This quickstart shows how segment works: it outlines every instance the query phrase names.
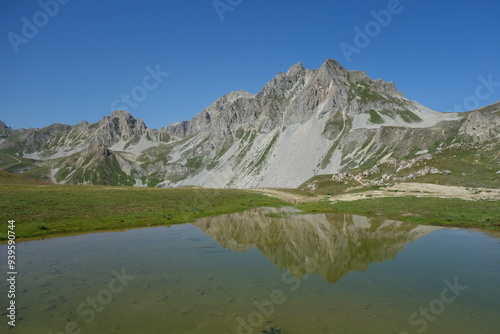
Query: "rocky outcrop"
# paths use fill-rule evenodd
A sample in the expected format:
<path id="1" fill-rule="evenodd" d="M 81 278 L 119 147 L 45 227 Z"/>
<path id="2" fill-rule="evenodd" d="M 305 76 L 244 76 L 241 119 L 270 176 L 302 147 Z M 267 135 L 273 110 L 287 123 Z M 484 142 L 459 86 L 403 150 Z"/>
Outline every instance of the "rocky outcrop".
<path id="1" fill-rule="evenodd" d="M 469 113 L 463 124 L 459 130 L 459 135 L 463 135 L 468 136 L 472 138 L 474 142 L 481 142 L 489 140 L 493 137 L 494 138 L 500 138 L 500 117 L 499 117 L 492 113 L 478 111 L 474 111 Z"/>
<path id="2" fill-rule="evenodd" d="M 136 135 L 140 136 L 147 130 L 146 126 L 141 119 L 136 119 L 125 111 L 114 111 L 111 116 L 103 118 L 97 125 L 99 129 L 99 140 L 109 146 L 111 146 L 122 140 L 125 141 L 132 138 Z"/>
<path id="3" fill-rule="evenodd" d="M 415 172 L 403 177 L 396 177 L 392 178 L 392 181 L 403 182 L 410 180 L 416 179 L 418 177 L 425 176 L 431 174 L 438 174 L 447 175 L 452 173 L 448 170 L 444 170 L 442 171 L 434 167 L 430 166 L 427 166 Z"/>
<path id="4" fill-rule="evenodd" d="M 11 129 L 11 128 L 6 125 L 3 121 L 0 121 L 0 131 L 3 131 Z"/>
<path id="5" fill-rule="evenodd" d="M 0 123 L 0 145 L 1 145 L 3 141 L 7 138 L 12 135 L 13 130 L 3 122 L 1 120 Z"/>

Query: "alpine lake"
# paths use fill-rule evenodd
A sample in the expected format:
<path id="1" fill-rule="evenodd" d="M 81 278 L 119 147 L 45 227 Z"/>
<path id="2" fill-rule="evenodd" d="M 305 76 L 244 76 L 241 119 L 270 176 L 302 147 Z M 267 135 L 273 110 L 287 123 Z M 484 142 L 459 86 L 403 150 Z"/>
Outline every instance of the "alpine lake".
<path id="1" fill-rule="evenodd" d="M 358 333 L 385 334 L 436 333 L 487 334 L 500 333 L 500 234 L 471 230 L 435 227 L 348 215 L 328 214 L 299 214 L 292 208 L 263 208 L 199 220 L 192 224 L 188 224 L 76 235 L 17 242 L 16 327 L 9 328 L 4 304 L 0 329 L 2 333 L 38 334 L 89 333 L 151 334 L 156 333 L 251 334 Z M 8 290 L 6 261 L 1 262 L 3 292 Z M 1 244 L 1 254 L 7 254 L 7 244 Z"/>

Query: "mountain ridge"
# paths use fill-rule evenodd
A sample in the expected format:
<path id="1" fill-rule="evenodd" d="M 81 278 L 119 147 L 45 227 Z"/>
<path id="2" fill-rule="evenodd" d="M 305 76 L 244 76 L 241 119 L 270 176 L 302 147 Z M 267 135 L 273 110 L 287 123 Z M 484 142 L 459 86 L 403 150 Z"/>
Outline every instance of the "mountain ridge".
<path id="1" fill-rule="evenodd" d="M 300 62 L 291 66 L 287 72 L 280 72 L 255 95 L 241 90 L 223 95 L 189 120 L 168 125 L 160 129 L 151 129 L 139 118 L 135 118 L 126 111 L 116 111 L 95 123 L 82 122 L 74 126 L 54 124 L 42 129 L 13 130 L 0 123 L 0 152 L 31 160 L 24 168 L 16 171 L 33 173 L 57 183 L 88 184 L 144 185 L 169 187 L 187 185 L 222 188 L 275 187 L 296 187 L 317 174 L 332 174 L 355 168 L 370 168 L 377 162 L 392 158 L 399 159 L 435 147 L 441 149 L 453 143 L 498 141 L 500 133 L 499 109 L 494 105 L 462 114 L 436 112 L 404 97 L 392 82 L 371 79 L 363 71 L 348 71 L 333 59 L 327 59 L 320 68 L 312 70 L 305 69 Z M 81 155 L 102 157 L 104 151 L 106 158 L 80 161 Z"/>

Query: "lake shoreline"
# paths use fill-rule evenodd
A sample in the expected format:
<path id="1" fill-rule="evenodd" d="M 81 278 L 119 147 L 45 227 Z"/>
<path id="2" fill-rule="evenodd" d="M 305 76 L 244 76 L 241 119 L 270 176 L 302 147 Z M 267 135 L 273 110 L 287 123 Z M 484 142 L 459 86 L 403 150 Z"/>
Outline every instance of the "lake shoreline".
<path id="1" fill-rule="evenodd" d="M 479 189 L 412 183 L 390 185 L 386 187 L 359 189 L 333 196 L 295 189 L 209 189 L 198 187 L 163 188 L 57 185 L 9 179 L 3 176 L 0 180 L 1 217 L 3 221 L 16 220 L 16 239 L 44 237 L 51 235 L 63 235 L 167 225 L 193 222 L 199 218 L 244 211 L 252 208 L 293 206 L 305 213 L 336 213 L 355 214 L 373 218 L 391 219 L 425 225 L 500 230 L 500 189 Z M 7 225 L 3 225 L 0 231 L 0 240 L 7 240 Z"/>

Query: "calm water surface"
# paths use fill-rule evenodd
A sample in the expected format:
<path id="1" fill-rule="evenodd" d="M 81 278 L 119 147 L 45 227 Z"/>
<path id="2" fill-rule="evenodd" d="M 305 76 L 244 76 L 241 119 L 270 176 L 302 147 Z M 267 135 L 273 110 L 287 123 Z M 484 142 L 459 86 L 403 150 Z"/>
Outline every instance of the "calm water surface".
<path id="1" fill-rule="evenodd" d="M 0 326 L 1 333 L 203 333 L 207 334 L 260 333 L 300 334 L 307 333 L 500 333 L 500 240 L 498 236 L 460 229 L 446 229 L 346 215 L 298 215 L 287 209 L 257 209 L 235 214 L 203 219 L 191 224 L 82 235 L 18 243 L 17 326 L 9 331 L 5 311 Z M 6 290 L 6 261 L 1 260 L 2 296 Z M 6 254 L 6 245 L 0 245 L 1 254 Z"/>

